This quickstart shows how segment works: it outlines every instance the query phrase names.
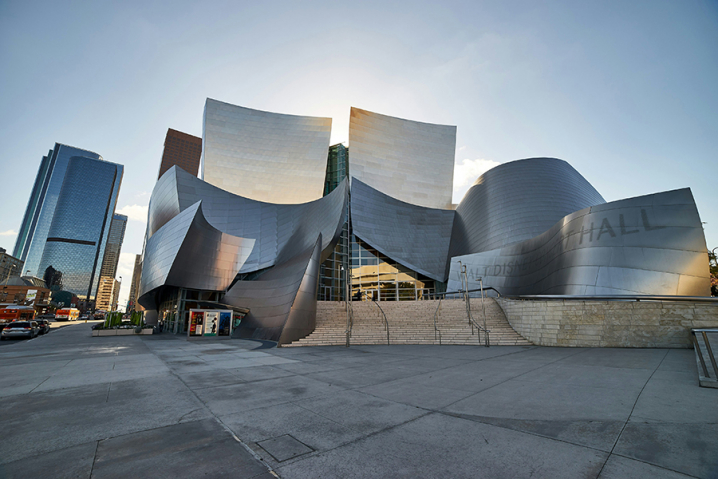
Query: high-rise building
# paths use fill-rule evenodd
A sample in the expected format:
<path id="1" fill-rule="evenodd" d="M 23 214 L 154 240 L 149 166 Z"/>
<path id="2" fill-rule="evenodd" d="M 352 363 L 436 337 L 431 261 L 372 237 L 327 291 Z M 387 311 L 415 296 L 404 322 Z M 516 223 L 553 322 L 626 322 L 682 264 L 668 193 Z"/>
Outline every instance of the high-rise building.
<path id="1" fill-rule="evenodd" d="M 123 173 L 123 166 L 105 161 L 96 153 L 56 143 L 54 148 L 42 159 L 16 243 L 14 256 L 25 262 L 26 274 L 43 278 L 47 270 L 56 278 L 61 278 L 61 284 L 55 283 L 57 287 L 77 295 L 81 299 L 94 300 L 98 287 L 101 269 Z"/>
<path id="2" fill-rule="evenodd" d="M 96 310 L 111 311 L 117 309 L 117 301 L 119 294 L 121 283 L 113 277 L 103 276 L 100 279 L 96 302 Z"/>
<path id="3" fill-rule="evenodd" d="M 114 214 L 112 219 L 104 257 L 100 273 L 101 277 L 106 276 L 114 278 L 116 276 L 119 259 L 127 222 L 127 216 L 119 214 Z"/>
<path id="4" fill-rule="evenodd" d="M 163 153 L 159 171 L 158 178 L 162 176 L 169 168 L 176 165 L 195 176 L 198 174 L 199 167 L 202 150 L 202 139 L 173 129 L 168 129 L 165 140 Z"/>
<path id="5" fill-rule="evenodd" d="M 0 282 L 5 282 L 10 276 L 21 276 L 23 273 L 22 269 L 24 264 L 23 261 L 8 254 L 4 248 L 0 248 Z"/>
<path id="6" fill-rule="evenodd" d="M 130 291 L 128 301 L 127 311 L 134 310 L 139 311 L 145 310 L 142 306 L 137 303 L 137 293 L 139 290 L 141 278 L 142 266 L 142 255 L 136 255 Z"/>

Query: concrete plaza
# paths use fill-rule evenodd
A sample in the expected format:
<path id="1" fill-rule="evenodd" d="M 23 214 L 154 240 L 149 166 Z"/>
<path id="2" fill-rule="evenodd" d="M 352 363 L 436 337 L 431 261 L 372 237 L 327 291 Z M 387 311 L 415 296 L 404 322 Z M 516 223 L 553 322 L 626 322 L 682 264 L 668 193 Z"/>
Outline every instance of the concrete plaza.
<path id="1" fill-rule="evenodd" d="M 167 335 L 91 338 L 90 324 L 70 324 L 31 341 L 18 341 L 0 349 L 0 394 L 2 401 L 0 452 L 0 478 L 131 477 L 345 478 L 356 477 L 655 478 L 718 477 L 718 390 L 699 388 L 693 350 L 446 346 L 380 346 L 268 348 L 256 341 L 192 339 Z"/>

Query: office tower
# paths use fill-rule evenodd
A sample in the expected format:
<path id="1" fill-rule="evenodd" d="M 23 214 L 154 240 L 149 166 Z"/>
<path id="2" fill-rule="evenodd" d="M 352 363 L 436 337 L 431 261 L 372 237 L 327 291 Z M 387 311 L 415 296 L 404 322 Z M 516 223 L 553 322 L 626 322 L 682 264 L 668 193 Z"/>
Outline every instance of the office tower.
<path id="1" fill-rule="evenodd" d="M 118 214 L 114 214 L 112 220 L 109 233 L 103 261 L 101 269 L 100 276 L 106 276 L 114 278 L 116 274 L 127 222 L 127 216 Z"/>
<path id="2" fill-rule="evenodd" d="M 121 283 L 114 278 L 109 276 L 104 276 L 100 278 L 95 308 L 96 310 L 109 311 L 115 310 L 117 307 L 117 300 L 119 293 Z"/>
<path id="3" fill-rule="evenodd" d="M 136 301 L 140 285 L 142 268 L 142 255 L 136 255 L 130 291 L 128 301 L 128 306 L 127 310 L 130 311 L 131 310 L 140 311 L 145 310 Z"/>
<path id="4" fill-rule="evenodd" d="M 175 165 L 197 177 L 202 149 L 202 139 L 173 129 L 168 129 L 165 140 L 163 153 L 159 171 L 158 178 L 162 176 L 169 168 Z"/>
<path id="5" fill-rule="evenodd" d="M 14 256 L 26 262 L 24 268 L 32 276 L 44 277 L 46 271 L 53 271 L 62 278 L 62 289 L 77 295 L 80 299 L 93 300 L 97 291 L 101 269 L 123 173 L 123 166 L 105 161 L 96 153 L 56 143 L 54 148 L 42 159 L 16 243 Z"/>
<path id="6" fill-rule="evenodd" d="M 97 309 L 109 309 L 101 306 L 108 306 L 111 310 L 116 302 L 116 298 L 119 293 L 119 282 L 115 282 L 115 278 L 127 221 L 127 216 L 118 214 L 114 214 L 112 220 L 108 237 L 104 258 L 100 272 L 100 286 L 97 295 Z"/>

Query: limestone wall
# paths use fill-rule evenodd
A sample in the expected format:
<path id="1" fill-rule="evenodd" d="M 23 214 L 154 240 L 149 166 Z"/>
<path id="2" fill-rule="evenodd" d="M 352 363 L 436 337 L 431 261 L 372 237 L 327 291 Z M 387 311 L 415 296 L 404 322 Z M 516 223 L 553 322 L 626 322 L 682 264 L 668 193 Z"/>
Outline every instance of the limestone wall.
<path id="1" fill-rule="evenodd" d="M 537 345 L 575 347 L 630 347 L 691 348 L 690 328 L 718 327 L 718 303 L 679 302 L 663 301 L 658 302 L 557 300 L 515 300 L 500 298 L 498 301 L 512 327 L 521 335 Z"/>

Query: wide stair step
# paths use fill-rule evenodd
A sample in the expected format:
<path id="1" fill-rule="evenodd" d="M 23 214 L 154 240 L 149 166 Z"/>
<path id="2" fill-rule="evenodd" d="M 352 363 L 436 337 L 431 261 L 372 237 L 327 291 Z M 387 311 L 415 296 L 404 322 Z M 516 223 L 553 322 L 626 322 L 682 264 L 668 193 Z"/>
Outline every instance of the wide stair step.
<path id="1" fill-rule="evenodd" d="M 389 344 L 433 344 L 484 345 L 484 333 L 478 334 L 468 321 L 465 302 L 460 299 L 446 300 L 383 302 L 380 305 L 386 315 L 389 328 Z M 347 324 L 345 303 L 319 301 L 315 331 L 308 336 L 285 346 L 308 346 L 345 345 Z M 486 327 L 489 331 L 490 345 L 529 345 L 533 344 L 521 336 L 511 327 L 498 303 L 493 298 L 486 298 L 482 307 L 481 300 L 471 301 L 473 319 L 483 327 L 485 307 Z M 353 318 L 350 340 L 350 344 L 387 344 L 387 333 L 384 318 L 378 306 L 373 301 L 352 302 Z M 434 320 L 436 314 L 436 330 Z"/>

